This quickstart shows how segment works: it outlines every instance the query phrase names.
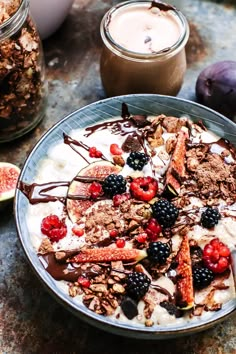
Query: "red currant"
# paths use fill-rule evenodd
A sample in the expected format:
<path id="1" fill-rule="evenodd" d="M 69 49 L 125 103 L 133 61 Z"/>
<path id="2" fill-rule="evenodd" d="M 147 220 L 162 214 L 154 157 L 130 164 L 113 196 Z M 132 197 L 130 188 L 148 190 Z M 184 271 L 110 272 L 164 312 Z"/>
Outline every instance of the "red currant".
<path id="1" fill-rule="evenodd" d="M 102 186 L 100 183 L 96 182 L 92 182 L 88 189 L 88 190 L 90 194 L 91 198 L 95 199 L 99 197 L 103 193 Z"/>
<path id="2" fill-rule="evenodd" d="M 156 241 L 158 237 L 162 230 L 161 226 L 158 223 L 156 219 L 152 218 L 151 218 L 148 223 L 145 229 L 145 231 L 150 239 L 150 240 L 155 241 Z"/>
<path id="3" fill-rule="evenodd" d="M 124 248 L 125 244 L 126 243 L 124 239 L 121 238 L 116 241 L 116 246 L 119 248 Z"/>
<path id="4" fill-rule="evenodd" d="M 78 282 L 82 287 L 89 288 L 89 287 L 91 284 L 90 280 L 89 279 L 82 276 L 81 275 L 78 279 Z"/>
<path id="5" fill-rule="evenodd" d="M 109 234 L 110 236 L 110 237 L 114 238 L 118 236 L 118 231 L 116 229 L 112 229 L 114 230 L 111 230 Z"/>
<path id="6" fill-rule="evenodd" d="M 90 147 L 89 150 L 89 156 L 92 158 L 101 158 L 102 156 L 102 152 L 96 149 L 98 148 L 94 147 Z"/>

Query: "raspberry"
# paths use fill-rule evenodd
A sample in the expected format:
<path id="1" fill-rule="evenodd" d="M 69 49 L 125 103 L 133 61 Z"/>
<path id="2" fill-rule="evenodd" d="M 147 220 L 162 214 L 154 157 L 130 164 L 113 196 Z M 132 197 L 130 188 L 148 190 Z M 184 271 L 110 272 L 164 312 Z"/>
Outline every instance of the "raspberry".
<path id="1" fill-rule="evenodd" d="M 91 284 L 90 280 L 89 279 L 82 276 L 81 275 L 78 279 L 78 281 L 76 282 L 80 283 L 78 284 L 85 288 L 89 288 Z"/>
<path id="2" fill-rule="evenodd" d="M 157 219 L 151 218 L 148 223 L 145 229 L 145 231 L 150 239 L 153 241 L 155 241 L 161 232 L 162 230 L 161 226 L 160 226 L 156 220 Z"/>
<path id="3" fill-rule="evenodd" d="M 140 177 L 136 178 L 131 182 L 130 186 L 130 190 L 133 197 L 139 200 L 147 202 L 154 198 L 156 195 L 158 189 L 158 185 L 157 181 L 153 178 L 148 176 L 149 177 Z"/>
<path id="4" fill-rule="evenodd" d="M 84 234 L 84 229 L 78 226 L 79 225 L 74 225 L 72 228 L 72 230 L 73 234 L 79 237 L 83 236 Z"/>
<path id="5" fill-rule="evenodd" d="M 100 183 L 96 182 L 92 182 L 88 189 L 88 190 L 90 194 L 91 198 L 95 199 L 102 195 L 103 191 L 102 189 L 102 185 Z"/>
<path id="6" fill-rule="evenodd" d="M 102 187 L 104 192 L 107 196 L 112 197 L 115 195 L 124 193 L 126 190 L 126 181 L 122 175 L 110 174 L 111 175 L 107 176 L 103 182 L 103 183 Z"/>
<path id="7" fill-rule="evenodd" d="M 41 232 L 49 237 L 52 242 L 56 242 L 65 237 L 67 233 L 67 227 L 65 223 L 61 220 L 59 218 L 57 215 L 50 215 L 42 219 L 41 226 Z"/>
<path id="8" fill-rule="evenodd" d="M 119 144 L 111 144 L 110 147 L 110 153 L 113 155 L 121 155 L 123 154 L 123 150 L 117 145 Z"/>
<path id="9" fill-rule="evenodd" d="M 129 167 L 134 168 L 132 169 L 141 171 L 146 164 L 148 163 L 149 159 L 149 157 L 145 154 L 141 152 L 131 152 L 127 159 L 127 163 Z"/>
<path id="10" fill-rule="evenodd" d="M 126 290 L 128 295 L 132 298 L 136 300 L 138 300 L 144 296 L 148 290 L 151 282 L 149 278 L 143 273 L 139 272 L 133 272 L 129 274 L 128 275 L 126 279 Z"/>
<path id="11" fill-rule="evenodd" d="M 97 149 L 96 147 L 93 147 L 89 148 L 89 156 L 92 158 L 101 158 L 102 156 L 102 152 L 98 150 Z"/>
<path id="12" fill-rule="evenodd" d="M 194 288 L 199 289 L 201 289 L 207 287 L 211 283 L 214 278 L 213 272 L 210 269 L 206 268 L 197 267 L 193 269 L 193 280 Z"/>
<path id="13" fill-rule="evenodd" d="M 170 202 L 169 201 L 164 199 L 160 199 L 159 201 L 154 203 L 152 206 L 153 215 L 155 219 L 159 222 L 161 226 L 165 228 L 169 228 L 173 226 L 174 225 L 179 213 L 178 209 Z"/>
<path id="14" fill-rule="evenodd" d="M 230 262 L 230 251 L 229 249 L 224 243 L 220 242 L 218 238 L 214 238 L 211 242 L 204 247 L 203 252 L 203 261 L 204 265 L 214 273 L 222 273 L 229 268 Z"/>
<path id="15" fill-rule="evenodd" d="M 217 208 L 214 209 L 210 207 L 209 207 L 202 213 L 200 223 L 201 221 L 202 226 L 209 229 L 210 228 L 214 227 L 218 222 L 221 216 Z"/>
<path id="16" fill-rule="evenodd" d="M 118 239 L 116 242 L 116 246 L 119 248 L 124 248 L 125 244 L 126 243 L 124 239 Z"/>
<path id="17" fill-rule="evenodd" d="M 147 250 L 148 257 L 150 260 L 152 262 L 156 264 L 162 265 L 165 264 L 166 261 L 169 256 L 171 251 L 170 247 L 168 243 L 163 243 L 159 241 L 160 242 L 152 242 L 149 244 L 149 248 Z"/>
<path id="18" fill-rule="evenodd" d="M 124 202 L 130 199 L 131 197 L 132 196 L 128 193 L 124 193 L 122 194 L 118 194 L 113 197 L 113 205 L 116 207 L 123 203 Z"/>

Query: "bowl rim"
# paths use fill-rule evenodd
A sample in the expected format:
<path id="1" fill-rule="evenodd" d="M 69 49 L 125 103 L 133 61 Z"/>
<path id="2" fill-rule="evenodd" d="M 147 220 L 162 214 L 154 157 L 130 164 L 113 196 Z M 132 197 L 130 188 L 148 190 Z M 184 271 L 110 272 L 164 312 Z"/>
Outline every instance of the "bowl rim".
<path id="1" fill-rule="evenodd" d="M 32 252 L 23 238 L 18 211 L 18 205 L 21 192 L 17 187 L 15 194 L 13 208 L 17 234 L 27 259 L 32 269 L 43 285 L 56 300 L 76 316 L 88 323 L 94 326 L 112 333 L 135 338 L 146 339 L 161 339 L 172 338 L 178 336 L 188 335 L 192 333 L 196 333 L 209 328 L 231 316 L 236 310 L 236 299 L 233 299 L 227 302 L 229 309 L 222 309 L 212 318 L 206 320 L 206 323 L 198 324 L 195 322 L 180 329 L 176 329 L 173 327 L 167 327 L 158 329 L 151 327 L 131 327 L 127 324 L 122 322 L 113 322 L 109 321 L 109 317 L 99 315 L 91 311 L 84 306 L 84 308 L 78 308 L 78 303 L 72 302 L 66 294 L 58 293 L 49 282 L 47 278 L 49 275 L 45 270 L 44 274 L 38 270 L 38 265 L 34 263 L 32 256 Z M 31 158 L 46 138 L 54 130 L 70 118 L 88 108 L 92 108 L 100 104 L 114 101 L 119 99 L 124 101 L 128 98 L 134 97 L 138 99 L 144 97 L 166 99 L 188 104 L 204 110 L 208 111 L 217 116 L 224 121 L 226 121 L 236 129 L 236 125 L 228 118 L 210 108 L 193 101 L 179 97 L 155 94 L 130 94 L 126 95 L 123 95 L 111 97 L 96 101 L 81 107 L 71 112 L 54 124 L 45 132 L 34 146 L 28 155 L 24 163 L 19 176 L 18 181 L 21 181 L 22 176 L 24 175 Z"/>

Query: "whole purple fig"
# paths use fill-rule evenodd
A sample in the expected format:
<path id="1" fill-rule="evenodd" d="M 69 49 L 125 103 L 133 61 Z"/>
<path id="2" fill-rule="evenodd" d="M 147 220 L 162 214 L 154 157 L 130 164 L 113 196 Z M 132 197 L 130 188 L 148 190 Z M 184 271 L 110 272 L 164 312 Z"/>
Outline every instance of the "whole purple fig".
<path id="1" fill-rule="evenodd" d="M 196 84 L 196 95 L 198 102 L 211 108 L 223 114 L 232 120 L 236 121 L 236 61 L 221 61 L 213 64 L 205 68 L 199 75 Z"/>

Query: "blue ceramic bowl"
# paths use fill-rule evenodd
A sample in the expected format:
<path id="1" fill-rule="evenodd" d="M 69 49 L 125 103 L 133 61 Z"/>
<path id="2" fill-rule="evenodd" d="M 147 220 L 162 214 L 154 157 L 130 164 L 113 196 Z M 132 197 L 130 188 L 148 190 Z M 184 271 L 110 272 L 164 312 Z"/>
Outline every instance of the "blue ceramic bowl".
<path id="1" fill-rule="evenodd" d="M 174 97 L 148 94 L 138 94 L 136 95 L 129 95 L 110 98 L 93 103 L 78 110 L 69 115 L 60 121 L 47 132 L 36 145 L 28 157 L 21 172 L 20 180 L 28 183 L 32 183 L 37 172 L 38 161 L 45 157 L 49 148 L 61 140 L 63 133 L 69 134 L 71 130 L 89 125 L 102 119 L 117 116 L 121 114 L 121 105 L 124 101 L 128 106 L 131 114 L 142 114 L 155 115 L 162 114 L 175 116 L 179 117 L 185 115 L 189 116 L 194 121 L 202 120 L 208 128 L 220 136 L 229 140 L 236 146 L 236 125 L 228 119 L 212 110 L 193 102 Z M 234 312 L 236 305 L 236 300 L 232 300 L 225 304 L 221 310 L 217 312 L 213 312 L 207 319 L 201 319 L 196 323 L 186 323 L 182 325 L 175 326 L 141 327 L 132 323 L 128 324 L 120 323 L 106 317 L 101 316 L 89 310 L 82 304 L 76 304 L 71 297 L 58 288 L 55 281 L 44 268 L 37 256 L 32 246 L 26 222 L 26 215 L 25 211 L 28 206 L 28 201 L 24 195 L 18 190 L 16 192 L 14 209 L 17 228 L 21 243 L 27 257 L 33 269 L 51 294 L 63 305 L 73 313 L 83 320 L 102 329 L 118 334 L 137 338 L 158 339 L 193 333 L 207 328 L 221 321 Z"/>

